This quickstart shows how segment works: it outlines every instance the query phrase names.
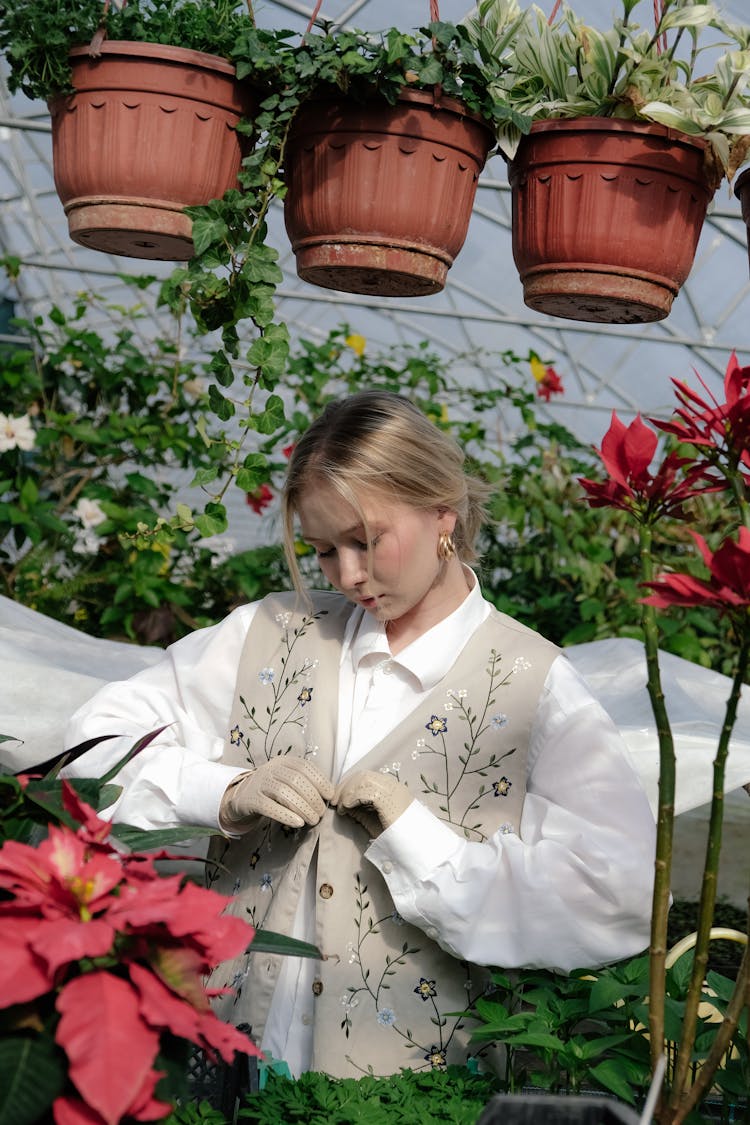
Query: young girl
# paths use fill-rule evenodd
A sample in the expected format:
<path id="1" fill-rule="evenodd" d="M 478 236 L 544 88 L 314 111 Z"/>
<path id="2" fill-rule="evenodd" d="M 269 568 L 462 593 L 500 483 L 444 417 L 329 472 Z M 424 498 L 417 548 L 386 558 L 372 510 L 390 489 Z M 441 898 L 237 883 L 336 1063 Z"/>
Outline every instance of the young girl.
<path id="1" fill-rule="evenodd" d="M 283 498 L 287 555 L 297 588 L 236 609 L 225 621 L 172 645 L 159 665 L 103 689 L 73 717 L 68 745 L 99 735 L 119 734 L 68 767 L 80 776 L 102 771 L 144 732 L 167 727 L 121 774 L 125 790 L 111 813 L 120 821 L 147 827 L 181 824 L 221 827 L 212 850 L 211 885 L 236 897 L 232 909 L 260 926 L 315 942 L 322 961 L 250 953 L 218 969 L 212 984 L 233 990 L 218 1003 L 225 1018 L 250 1024 L 263 1049 L 288 1062 L 294 1074 L 312 1068 L 340 1076 L 434 1067 L 467 1060 L 470 1026 L 458 1014 L 487 988 L 487 966 L 589 967 L 637 953 L 647 946 L 655 831 L 650 807 L 614 726 L 558 649 L 486 602 L 471 568 L 487 487 L 464 472 L 462 450 L 405 399 L 388 393 L 366 392 L 332 404 L 299 440 L 292 455 Z M 296 522 L 334 593 L 302 591 L 294 548 Z"/>

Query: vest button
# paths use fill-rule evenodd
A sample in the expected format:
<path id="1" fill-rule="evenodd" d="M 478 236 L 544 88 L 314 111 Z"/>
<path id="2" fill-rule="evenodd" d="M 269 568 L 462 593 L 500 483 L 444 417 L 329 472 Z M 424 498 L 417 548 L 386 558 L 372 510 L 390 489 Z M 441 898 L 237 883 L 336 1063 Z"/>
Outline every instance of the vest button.
<path id="1" fill-rule="evenodd" d="M 319 889 L 319 895 L 324 899 L 329 899 L 333 896 L 334 890 L 332 886 L 328 883 L 323 883 Z"/>
<path id="2" fill-rule="evenodd" d="M 312 989 L 313 995 L 318 996 L 322 995 L 323 989 L 323 982 L 319 979 L 313 980 Z"/>

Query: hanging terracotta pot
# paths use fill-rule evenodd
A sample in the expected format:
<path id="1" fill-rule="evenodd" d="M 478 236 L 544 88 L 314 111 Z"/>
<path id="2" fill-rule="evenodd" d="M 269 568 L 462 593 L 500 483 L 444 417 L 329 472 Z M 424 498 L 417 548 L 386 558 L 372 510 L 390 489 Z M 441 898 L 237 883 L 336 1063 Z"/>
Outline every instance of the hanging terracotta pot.
<path id="1" fill-rule="evenodd" d="M 247 85 L 237 82 L 234 69 L 226 60 L 209 54 L 166 45 L 120 41 L 104 41 L 99 57 L 92 58 L 84 46 L 70 51 L 75 94 L 51 100 L 54 182 L 67 216 L 71 239 L 85 246 L 117 255 L 151 259 L 185 260 L 192 256 L 191 220 L 183 213 L 184 206 L 205 204 L 236 185 L 242 155 L 240 137 L 235 128 L 241 117 L 252 114 L 254 101 Z"/>
<path id="2" fill-rule="evenodd" d="M 674 298 L 690 272 L 709 201 L 716 190 L 704 168 L 705 142 L 659 125 L 601 118 L 537 121 L 508 166 L 512 198 L 513 256 L 523 284 L 525 303 L 535 310 L 555 316 L 589 322 L 634 323 L 662 320 L 669 314 Z"/>
<path id="3" fill-rule="evenodd" d="M 438 292 L 444 287 L 448 270 L 465 240 L 479 176 L 494 140 L 490 129 L 456 100 L 426 91 L 406 91 L 394 107 L 381 100 L 361 104 L 350 100 L 315 99 L 301 108 L 290 134 L 285 162 L 286 183 L 285 222 L 301 278 L 318 286 L 348 292 L 394 296 L 419 296 Z"/>

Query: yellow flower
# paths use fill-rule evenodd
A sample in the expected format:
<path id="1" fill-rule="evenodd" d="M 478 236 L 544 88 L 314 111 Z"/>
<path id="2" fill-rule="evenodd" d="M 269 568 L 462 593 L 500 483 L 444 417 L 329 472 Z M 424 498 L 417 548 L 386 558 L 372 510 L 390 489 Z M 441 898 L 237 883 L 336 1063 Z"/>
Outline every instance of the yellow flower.
<path id="1" fill-rule="evenodd" d="M 531 353 L 530 358 L 530 365 L 532 374 L 536 382 L 540 383 L 545 379 L 547 370 L 546 366 L 535 353 Z"/>
<path id="2" fill-rule="evenodd" d="M 362 336 L 358 334 L 351 334 L 345 338 L 345 344 L 353 350 L 357 356 L 361 358 L 364 353 L 366 346 L 366 339 Z"/>

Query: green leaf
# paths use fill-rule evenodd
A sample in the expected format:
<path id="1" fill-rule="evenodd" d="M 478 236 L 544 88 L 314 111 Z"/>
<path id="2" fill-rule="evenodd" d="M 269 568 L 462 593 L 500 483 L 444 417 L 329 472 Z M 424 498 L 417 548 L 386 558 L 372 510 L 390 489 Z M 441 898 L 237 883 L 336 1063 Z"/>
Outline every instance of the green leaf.
<path id="1" fill-rule="evenodd" d="M 65 1071 L 61 1054 L 50 1039 L 39 1037 L 23 1036 L 9 1037 L 3 1036 L 0 1040 L 0 1125 L 33 1125 L 41 1119 L 56 1097 L 62 1092 L 65 1081 Z"/>
<path id="2" fill-rule="evenodd" d="M 229 399 L 225 398 L 214 384 L 209 384 L 209 403 L 211 411 L 222 421 L 227 421 L 235 414 L 235 406 Z"/>
<path id="3" fill-rule="evenodd" d="M 633 1089 L 623 1076 L 622 1060 L 618 1059 L 608 1059 L 592 1068 L 590 1074 L 608 1090 L 629 1104 L 635 1104 L 635 1097 Z"/>
<path id="4" fill-rule="evenodd" d="M 316 946 L 267 929 L 258 929 L 253 938 L 248 950 L 251 953 L 273 953 L 298 956 L 308 958 L 322 959 L 322 954 Z"/>
<path id="5" fill-rule="evenodd" d="M 122 823 L 115 822 L 112 826 L 112 835 L 132 851 L 146 851 L 188 842 L 192 840 L 220 834 L 219 830 L 201 826 L 183 826 L 172 828 L 146 830 Z"/>
<path id="6" fill-rule="evenodd" d="M 206 252 L 209 248 L 218 243 L 223 243 L 227 238 L 229 232 L 226 222 L 217 216 L 194 218 L 192 224 L 192 237 L 196 254 L 200 255 Z"/>
<path id="7" fill-rule="evenodd" d="M 228 524 L 225 506 L 218 503 L 208 503 L 203 514 L 197 514 L 194 518 L 195 525 L 201 537 L 206 538 L 225 532 Z"/>
<path id="8" fill-rule="evenodd" d="M 191 485 L 201 487 L 211 483 L 216 479 L 219 473 L 219 465 L 214 465 L 206 467 L 199 468 L 192 478 Z"/>
<path id="9" fill-rule="evenodd" d="M 273 434 L 283 426 L 285 419 L 284 402 L 278 395 L 272 394 L 268 398 L 263 411 L 254 417 L 254 427 L 259 433 L 268 434 Z"/>

